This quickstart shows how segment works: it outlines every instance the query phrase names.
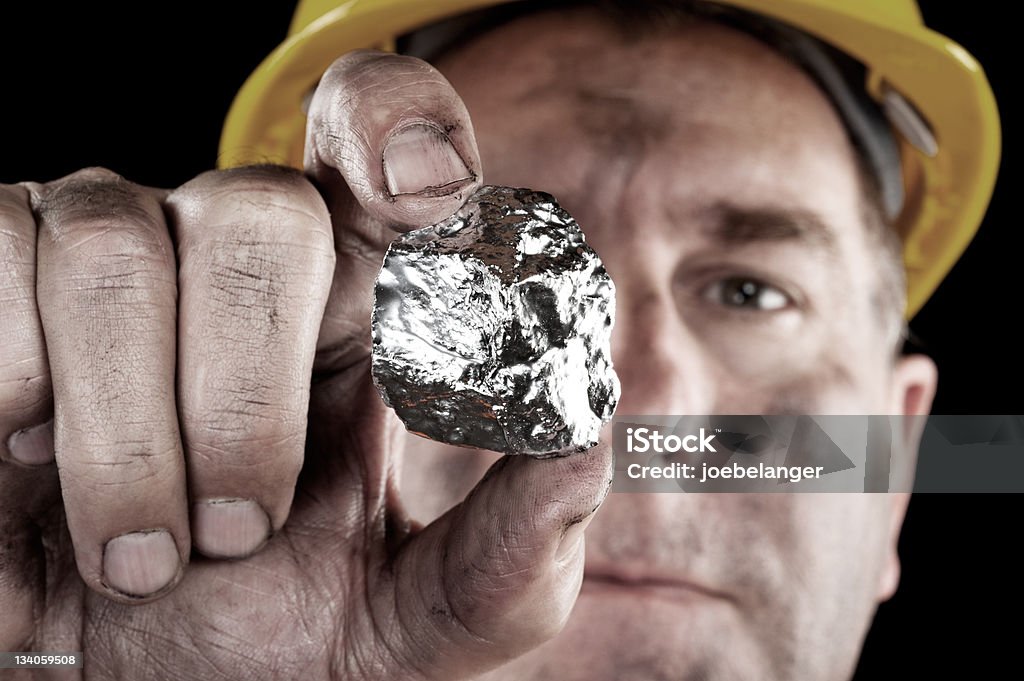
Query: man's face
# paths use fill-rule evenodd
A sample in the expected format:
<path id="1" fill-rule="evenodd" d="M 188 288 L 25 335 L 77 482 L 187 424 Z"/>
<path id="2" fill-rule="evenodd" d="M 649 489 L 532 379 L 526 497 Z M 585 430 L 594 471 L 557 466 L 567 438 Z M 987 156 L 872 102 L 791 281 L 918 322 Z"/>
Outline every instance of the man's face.
<path id="1" fill-rule="evenodd" d="M 930 387 L 915 384 L 891 357 L 891 339 L 874 307 L 879 254 L 868 245 L 854 154 L 840 121 L 823 93 L 800 70 L 752 37 L 702 22 L 628 40 L 596 14 L 580 11 L 533 15 L 498 28 L 439 60 L 438 66 L 464 98 L 474 122 L 487 183 L 547 190 L 577 219 L 616 283 L 618 310 L 612 348 L 623 391 L 618 414 L 898 413 L 930 400 Z M 586 574 L 579 601 L 562 635 L 493 677 L 571 679 L 836 678 L 850 673 L 877 601 L 895 589 L 898 567 L 893 551 L 904 500 L 886 495 L 612 494 L 587 532 Z M 402 482 L 414 516 L 427 521 L 461 499 L 495 457 L 410 438 Z"/>

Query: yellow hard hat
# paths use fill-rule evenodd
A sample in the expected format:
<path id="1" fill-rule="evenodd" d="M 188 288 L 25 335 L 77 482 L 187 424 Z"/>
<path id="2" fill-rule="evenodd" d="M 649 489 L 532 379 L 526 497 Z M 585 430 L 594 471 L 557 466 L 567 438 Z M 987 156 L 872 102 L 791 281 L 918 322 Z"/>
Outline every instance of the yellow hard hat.
<path id="1" fill-rule="evenodd" d="M 716 0 L 721 4 L 747 10 L 798 28 L 853 57 L 866 67 L 866 89 L 871 97 L 908 121 L 898 136 L 905 200 L 894 225 L 903 240 L 903 257 L 907 275 L 907 319 L 921 308 L 965 249 L 980 225 L 994 187 L 1001 148 L 999 116 L 994 96 L 980 65 L 963 47 L 924 26 L 915 0 Z M 286 40 L 259 65 L 237 94 L 224 125 L 218 158 L 221 168 L 264 162 L 302 167 L 305 118 L 301 106 L 329 65 L 340 55 L 357 48 L 393 49 L 395 37 L 453 16 L 510 1 L 501 0 L 300 0 Z"/>

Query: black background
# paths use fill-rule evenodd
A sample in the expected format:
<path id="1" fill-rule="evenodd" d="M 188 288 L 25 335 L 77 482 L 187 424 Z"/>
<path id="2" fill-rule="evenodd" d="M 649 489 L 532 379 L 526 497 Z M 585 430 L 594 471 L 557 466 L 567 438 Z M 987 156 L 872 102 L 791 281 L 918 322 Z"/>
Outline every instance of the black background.
<path id="1" fill-rule="evenodd" d="M 122 7 L 105 3 L 74 3 L 61 8 L 41 3 L 31 7 L 6 7 L 0 18 L 0 122 L 0 182 L 52 180 L 84 166 L 103 165 L 145 185 L 173 187 L 214 165 L 221 122 L 235 92 L 253 68 L 284 37 L 293 3 L 193 2 L 136 3 Z M 912 501 L 900 544 L 904 576 L 897 596 L 881 608 L 867 642 L 857 679 L 997 672 L 1016 659 L 1016 617 L 1024 603 L 1011 547 L 1020 543 L 1021 497 L 1003 495 L 917 495 Z M 1023 311 L 1018 255 L 1024 243 L 1012 199 L 1020 177 L 1018 103 L 1011 100 L 1017 50 L 1016 22 L 996 3 L 949 3 L 927 0 L 921 3 L 927 24 L 964 45 L 984 65 L 1001 107 L 1005 151 L 999 182 L 985 224 L 959 263 L 911 327 L 940 368 L 940 386 L 933 413 L 1024 413 L 1018 387 L 1021 378 L 1020 337 L 1008 327 Z M 996 627 L 992 619 L 1006 611 L 1011 628 Z"/>

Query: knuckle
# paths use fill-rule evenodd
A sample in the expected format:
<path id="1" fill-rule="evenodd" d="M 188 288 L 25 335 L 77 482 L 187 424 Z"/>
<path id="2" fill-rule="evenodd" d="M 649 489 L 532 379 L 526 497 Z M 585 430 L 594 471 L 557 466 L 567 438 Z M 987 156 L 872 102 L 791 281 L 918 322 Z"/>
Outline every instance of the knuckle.
<path id="1" fill-rule="evenodd" d="M 291 386 L 285 377 L 275 378 L 253 367 L 232 372 L 232 377 L 217 381 L 223 386 L 220 390 L 200 390 L 182 403 L 182 427 L 190 451 L 196 450 L 221 459 L 224 452 L 231 452 L 231 459 L 251 464 L 265 463 L 269 459 L 274 459 L 283 451 L 301 452 L 305 437 L 307 414 L 308 391 L 303 386 Z"/>
<path id="2" fill-rule="evenodd" d="M 233 399 L 216 407 L 192 409 L 183 419 L 189 453 L 201 460 L 222 464 L 226 461 L 239 466 L 274 466 L 278 470 L 300 460 L 305 438 L 305 416 L 289 413 L 287 408 L 273 407 L 258 399 Z M 293 456 L 281 456 L 290 452 Z"/>
<path id="3" fill-rule="evenodd" d="M 29 207 L 28 191 L 23 187 L 0 185 L 0 420 L 9 424 L 26 423 L 49 409 L 52 403 L 50 384 L 42 338 L 37 316 L 35 297 L 35 225 Z"/>
<path id="4" fill-rule="evenodd" d="M 245 348 L 254 355 L 265 356 L 269 342 L 283 334 L 290 300 L 285 291 L 286 279 L 279 255 L 264 249 L 242 249 L 218 248 L 209 254 L 204 293 L 207 298 L 205 305 L 212 322 L 211 339 Z"/>
<path id="5" fill-rule="evenodd" d="M 248 361 L 284 366 L 294 359 L 290 346 L 302 337 L 303 330 L 315 307 L 311 302 L 326 296 L 330 283 L 328 260 L 333 261 L 333 254 L 270 243 L 240 227 L 227 241 L 210 243 L 182 258 L 182 271 L 191 283 L 182 288 L 182 304 L 197 311 L 201 320 L 195 328 L 202 329 L 210 345 L 228 353 L 243 348 Z M 254 364 L 236 368 L 244 377 L 256 370 Z"/>
<path id="6" fill-rule="evenodd" d="M 13 234 L 13 226 L 19 223 L 32 221 L 29 209 L 29 193 L 27 189 L 21 186 L 0 184 L 0 227 L 6 235 L 9 231 L 12 237 L 16 236 L 19 240 L 26 241 L 30 240 L 28 235 L 19 233 Z M 34 238 L 34 229 L 32 236 Z"/>
<path id="7" fill-rule="evenodd" d="M 111 182 L 119 182 L 124 181 L 123 177 L 117 173 L 109 169 L 97 166 L 93 166 L 78 170 L 66 176 L 57 182 L 69 180 L 84 181 Z"/>
<path id="8" fill-rule="evenodd" d="M 54 365 L 55 417 L 64 442 L 74 442 L 78 446 L 105 451 L 109 443 L 112 453 L 128 448 L 136 450 L 143 456 L 178 439 L 177 420 L 169 404 L 168 385 L 172 380 L 172 372 L 151 362 L 134 362 L 152 348 L 135 339 L 135 333 L 101 334 L 88 336 L 80 342 L 57 352 L 59 363 Z M 117 326 L 103 319 L 102 326 Z"/>
<path id="9" fill-rule="evenodd" d="M 61 306 L 67 310 L 89 315 L 106 309 L 120 318 L 124 315 L 151 309 L 154 303 L 165 306 L 175 285 L 175 264 L 169 237 L 157 201 L 139 187 L 106 171 L 91 170 L 79 172 L 50 186 L 40 198 L 37 207 L 43 232 L 48 235 L 51 257 L 42 260 L 44 271 L 38 282 L 44 295 L 60 290 Z M 43 309 L 44 317 L 51 316 Z"/>
<path id="10" fill-rule="evenodd" d="M 118 255 L 166 258 L 169 254 L 169 243 L 158 202 L 140 187 L 108 171 L 91 169 L 71 175 L 48 186 L 35 203 L 41 224 L 56 244 L 67 250 L 81 251 L 81 255 Z"/>
<path id="11" fill-rule="evenodd" d="M 19 423 L 26 423 L 33 417 L 52 409 L 52 396 L 50 378 L 45 372 L 45 363 L 42 358 L 33 358 L 26 362 L 8 363 L 6 358 L 0 357 L 0 422 Z"/>
<path id="12" fill-rule="evenodd" d="M 217 391 L 204 391 L 190 400 L 184 414 L 187 430 L 203 435 L 204 439 L 229 444 L 233 442 L 257 440 L 267 442 L 290 438 L 303 433 L 306 425 L 306 390 L 298 387 L 290 388 L 279 381 L 270 380 L 253 369 L 248 380 L 233 379 L 230 386 Z"/>
<path id="13" fill-rule="evenodd" d="M 64 314 L 75 320 L 112 323 L 106 329 L 90 324 L 93 334 L 98 338 L 118 338 L 125 343 L 132 330 L 147 328 L 159 320 L 166 321 L 165 311 L 173 309 L 176 287 L 173 262 L 159 245 L 122 228 L 101 227 L 83 230 L 79 238 L 68 246 L 67 256 L 50 275 L 40 280 L 40 293 Z M 40 307 L 44 323 L 57 321 L 49 304 Z"/>
<path id="14" fill-rule="evenodd" d="M 189 468 L 205 478 L 222 477 L 226 474 L 240 482 L 244 481 L 248 485 L 257 479 L 269 484 L 291 483 L 301 470 L 302 464 L 301 438 L 278 438 L 268 441 L 253 439 L 238 440 L 227 443 L 207 440 L 197 440 L 188 446 Z"/>
<path id="15" fill-rule="evenodd" d="M 73 467 L 74 475 L 69 477 L 67 485 L 103 492 L 115 497 L 124 486 L 153 483 L 164 484 L 177 478 L 181 453 L 177 446 L 163 447 L 137 442 L 113 442 L 83 447 L 73 462 L 65 462 L 64 465 Z"/>
<path id="16" fill-rule="evenodd" d="M 12 301 L 18 303 L 34 296 L 33 287 L 35 275 L 35 249 L 36 233 L 34 219 L 30 213 L 27 190 L 16 186 L 0 185 L 0 303 L 7 304 Z"/>
<path id="17" fill-rule="evenodd" d="M 233 238 L 264 241 L 270 246 L 278 244 L 292 244 L 333 252 L 333 235 L 326 205 L 312 184 L 296 169 L 274 165 L 257 165 L 204 173 L 172 194 L 167 201 L 178 218 L 183 241 L 206 239 L 223 240 Z"/>
<path id="18" fill-rule="evenodd" d="M 70 257 L 88 266 L 95 265 L 105 269 L 108 264 L 116 263 L 127 264 L 131 259 L 135 261 L 138 269 L 146 269 L 146 265 L 155 260 L 162 263 L 167 262 L 169 254 L 169 246 L 152 231 L 147 229 L 139 229 L 134 225 L 119 221 L 100 218 L 83 220 L 72 225 L 67 225 L 69 231 L 59 242 L 62 251 L 66 251 Z"/>

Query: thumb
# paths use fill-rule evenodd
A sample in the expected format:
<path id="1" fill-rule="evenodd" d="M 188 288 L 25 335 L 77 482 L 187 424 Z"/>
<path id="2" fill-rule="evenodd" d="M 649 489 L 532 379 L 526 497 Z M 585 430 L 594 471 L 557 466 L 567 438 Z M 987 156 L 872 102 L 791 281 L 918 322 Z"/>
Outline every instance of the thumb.
<path id="1" fill-rule="evenodd" d="M 583 531 L 606 496 L 611 483 L 613 464 L 611 448 L 603 443 L 593 450 L 563 458 L 540 460 L 524 456 L 506 456 L 495 464 L 464 502 L 426 528 L 401 550 L 394 572 L 398 621 L 404 622 L 404 666 L 419 670 L 428 678 L 458 679 L 492 669 L 538 646 L 560 632 L 570 615 L 582 582 L 584 559 Z"/>
<path id="2" fill-rule="evenodd" d="M 341 179 L 367 214 L 393 228 L 402 229 L 428 226 L 450 216 L 479 185 L 481 176 L 479 154 L 466 106 L 442 74 L 426 62 L 412 57 L 361 49 L 337 59 L 324 74 L 310 103 L 305 149 L 306 170 L 329 190 Z"/>
<path id="3" fill-rule="evenodd" d="M 447 80 L 429 64 L 411 57 L 364 50 L 343 55 L 326 71 L 310 103 L 305 148 L 306 171 L 324 197 L 331 213 L 337 254 L 336 272 L 318 343 L 317 371 L 323 373 L 350 367 L 368 354 L 370 308 L 373 282 L 387 248 L 398 232 L 434 224 L 452 215 L 482 183 L 479 153 L 466 107 Z"/>

